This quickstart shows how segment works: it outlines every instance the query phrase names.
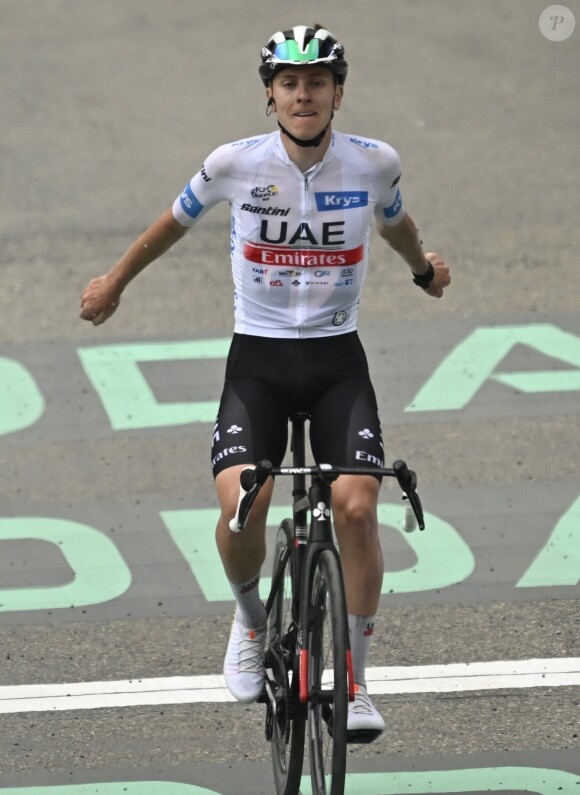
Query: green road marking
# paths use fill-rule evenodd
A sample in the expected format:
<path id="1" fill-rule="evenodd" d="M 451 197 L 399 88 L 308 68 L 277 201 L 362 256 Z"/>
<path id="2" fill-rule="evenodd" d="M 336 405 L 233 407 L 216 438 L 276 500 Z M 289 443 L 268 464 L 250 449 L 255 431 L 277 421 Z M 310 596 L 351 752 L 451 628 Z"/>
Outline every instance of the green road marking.
<path id="1" fill-rule="evenodd" d="M 171 426 L 198 422 L 214 422 L 219 404 L 215 401 L 159 403 L 138 366 L 139 362 L 186 360 L 199 360 L 226 357 L 231 339 L 217 339 L 158 343 L 141 343 L 126 345 L 109 345 L 78 349 L 77 353 L 88 377 L 100 398 L 113 430 L 120 430 Z"/>
<path id="2" fill-rule="evenodd" d="M 476 329 L 447 356 L 405 409 L 405 412 L 457 410 L 464 408 L 489 378 L 524 392 L 554 392 L 580 390 L 580 338 L 551 324 L 533 324 L 524 326 L 486 327 Z M 520 344 L 524 345 L 575 368 L 571 370 L 562 370 L 497 374 L 492 373 L 513 347 Z"/>
<path id="3" fill-rule="evenodd" d="M 490 379 L 526 393 L 542 393 L 580 391 L 580 338 L 551 324 L 531 324 L 518 326 L 483 327 L 475 330 L 449 353 L 406 408 L 405 412 L 458 410 L 464 408 L 486 381 Z M 86 374 L 99 396 L 113 430 L 121 430 L 172 426 L 197 422 L 214 422 L 218 401 L 202 401 L 159 403 L 139 367 L 139 363 L 184 360 L 224 359 L 227 355 L 230 343 L 229 337 L 216 339 L 151 343 L 117 344 L 80 348 L 77 352 Z M 27 369 L 12 358 L 0 357 L 0 435 L 11 433 L 30 426 L 39 420 L 45 410 L 45 399 Z M 498 373 L 494 371 L 515 345 L 525 345 L 569 367 L 550 371 Z"/>
<path id="4" fill-rule="evenodd" d="M 502 374 L 496 374 L 492 377 L 498 381 L 517 390 L 529 393 L 557 392 L 576 391 L 580 390 L 580 371 L 548 371 L 546 372 L 539 371 L 531 373 L 527 372 Z"/>
<path id="5" fill-rule="evenodd" d="M 67 520 L 41 517 L 19 517 L 15 518 L 0 518 L 0 541 L 30 539 L 48 542 L 58 546 L 72 572 L 72 581 L 58 586 L 0 589 L 0 612 L 34 610 L 46 610 L 101 603 L 116 598 L 125 592 L 131 583 L 131 572 L 112 541 L 101 532 L 87 525 Z"/>
<path id="6" fill-rule="evenodd" d="M 580 496 L 559 520 L 545 545 L 529 568 L 516 585 L 516 587 L 562 586 L 577 585 L 580 581 Z"/>
<path id="7" fill-rule="evenodd" d="M 455 529 L 448 523 L 430 513 L 425 513 L 426 530 L 407 533 L 400 528 L 402 509 L 400 504 L 387 504 L 381 503 L 378 507 L 378 516 L 380 524 L 397 529 L 416 555 L 418 562 L 405 570 L 384 573 L 382 593 L 403 593 L 445 588 L 458 583 L 469 577 L 475 567 L 475 560 L 471 549 Z"/>
<path id="8" fill-rule="evenodd" d="M 540 795 L 560 795 L 580 789 L 580 776 L 567 772 L 547 769 L 524 767 L 500 767 L 445 771 L 387 773 L 347 774 L 345 791 L 346 795 L 423 795 L 427 793 L 437 793 L 441 795 L 449 795 L 453 793 L 494 792 L 510 791 L 536 793 Z M 301 783 L 301 795 L 312 795 L 310 780 L 305 776 Z"/>
<path id="9" fill-rule="evenodd" d="M 429 793 L 448 795 L 460 793 L 511 791 L 541 795 L 560 795 L 580 790 L 580 776 L 564 771 L 531 767 L 498 767 L 442 771 L 346 774 L 345 795 L 425 795 Z M 0 793 L 6 795 L 221 795 L 218 791 L 189 784 L 157 781 L 134 781 L 91 784 L 81 784 L 31 787 L 1 788 Z M 301 782 L 301 795 L 312 795 L 310 777 L 304 776 Z"/>
<path id="10" fill-rule="evenodd" d="M 161 511 L 160 515 L 165 524 L 172 539 L 186 560 L 207 602 L 233 600 L 232 591 L 225 576 L 215 541 L 215 528 L 220 515 L 220 509 L 186 509 Z M 281 521 L 289 515 L 288 507 L 271 506 L 268 516 L 269 522 L 273 527 L 277 527 Z M 260 592 L 263 599 L 267 598 L 272 577 L 263 576 L 260 581 Z"/>
<path id="11" fill-rule="evenodd" d="M 399 527 L 402 517 L 402 505 L 380 504 L 378 509 L 379 521 L 383 524 L 398 529 L 417 557 L 417 562 L 406 570 L 384 573 L 382 594 L 414 592 L 438 588 L 444 588 L 462 581 L 472 573 L 475 563 L 471 550 L 452 526 L 431 514 L 426 514 L 427 531 L 407 534 Z M 215 543 L 215 529 L 220 509 L 185 509 L 159 512 L 174 542 L 185 558 L 207 601 L 230 601 L 233 597 L 227 582 Z M 269 524 L 274 529 L 289 514 L 288 507 L 272 506 L 269 513 Z M 263 598 L 267 597 L 271 583 L 271 577 L 263 576 L 260 581 L 260 592 Z"/>
<path id="12" fill-rule="evenodd" d="M 0 518 L 0 540 L 37 540 L 57 545 L 71 570 L 71 581 L 59 586 L 21 587 L 0 590 L 0 612 L 58 608 L 102 603 L 120 597 L 131 585 L 131 572 L 113 542 L 103 533 L 88 525 L 61 519 L 38 517 Z M 379 524 L 398 530 L 417 560 L 405 570 L 384 572 L 382 594 L 413 593 L 447 587 L 465 581 L 474 570 L 475 560 L 472 551 L 453 526 L 432 514 L 426 513 L 427 531 L 406 533 L 400 528 L 401 504 L 380 503 L 378 507 Z M 187 562 L 207 601 L 230 601 L 232 597 L 221 563 L 214 538 L 219 508 L 160 511 L 160 515 L 171 537 Z M 547 542 L 516 587 L 572 586 L 580 582 L 580 496 L 557 523 Z M 268 516 L 272 532 L 288 514 L 288 508 L 272 505 Z M 267 598 L 272 578 L 263 576 L 260 585 L 261 596 Z"/>
<path id="13" fill-rule="evenodd" d="M 45 408 L 45 401 L 34 380 L 25 367 L 18 362 L 8 358 L 0 357 L 0 435 L 16 432 L 32 425 L 42 416 Z"/>
<path id="14" fill-rule="evenodd" d="M 131 782 L 119 782 L 46 786 L 34 787 L 0 788 L 1 795 L 221 795 L 216 791 L 194 785 L 181 783 L 156 781 L 133 781 Z"/>

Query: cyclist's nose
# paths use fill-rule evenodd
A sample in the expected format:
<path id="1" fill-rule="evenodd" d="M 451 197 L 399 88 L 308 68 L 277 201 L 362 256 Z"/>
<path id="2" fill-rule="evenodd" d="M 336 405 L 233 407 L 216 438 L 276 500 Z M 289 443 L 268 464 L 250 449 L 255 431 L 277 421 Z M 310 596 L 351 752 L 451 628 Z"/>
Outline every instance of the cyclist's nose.
<path id="1" fill-rule="evenodd" d="M 308 102 L 311 98 L 310 91 L 308 87 L 304 83 L 299 83 L 297 88 L 297 92 L 296 97 L 299 102 Z"/>

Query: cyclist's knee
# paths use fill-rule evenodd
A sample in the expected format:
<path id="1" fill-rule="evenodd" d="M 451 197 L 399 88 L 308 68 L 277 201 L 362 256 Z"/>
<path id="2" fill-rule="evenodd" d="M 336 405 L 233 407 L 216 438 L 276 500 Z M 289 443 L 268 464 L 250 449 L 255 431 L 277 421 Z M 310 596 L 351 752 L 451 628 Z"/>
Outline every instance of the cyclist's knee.
<path id="1" fill-rule="evenodd" d="M 227 523 L 236 514 L 240 493 L 240 473 L 251 464 L 245 464 L 231 467 L 223 470 L 218 474 L 215 480 L 215 485 L 220 505 L 222 516 Z M 265 520 L 270 501 L 273 485 L 271 480 L 265 483 L 255 501 L 250 514 L 250 524 L 261 523 Z"/>
<path id="2" fill-rule="evenodd" d="M 368 533 L 373 534 L 377 531 L 377 504 L 380 485 L 375 478 L 360 476 L 347 476 L 348 480 L 343 475 L 333 487 L 333 505 L 336 528 L 344 528 L 352 532 Z"/>
<path id="3" fill-rule="evenodd" d="M 338 506 L 334 505 L 334 511 L 335 523 L 337 527 L 343 527 L 352 532 L 374 534 L 377 528 L 376 508 L 369 506 L 365 503 L 360 503 L 353 501 L 346 504 Z"/>

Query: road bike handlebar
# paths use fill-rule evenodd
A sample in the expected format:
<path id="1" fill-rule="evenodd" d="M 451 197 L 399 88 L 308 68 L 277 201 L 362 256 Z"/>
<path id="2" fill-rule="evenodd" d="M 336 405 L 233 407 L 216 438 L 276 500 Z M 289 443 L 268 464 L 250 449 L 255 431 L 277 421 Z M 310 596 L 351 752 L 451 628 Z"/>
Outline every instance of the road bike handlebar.
<path id="1" fill-rule="evenodd" d="M 403 493 L 403 498 L 406 502 L 403 530 L 411 533 L 418 525 L 421 531 L 425 529 L 423 509 L 418 495 L 416 491 L 417 483 L 416 473 L 408 468 L 407 464 L 401 460 L 395 461 L 392 468 L 363 467 L 336 467 L 329 464 L 324 464 L 300 467 L 274 467 L 268 460 L 263 460 L 254 467 L 248 467 L 242 470 L 240 477 L 240 493 L 236 512 L 229 524 L 231 532 L 240 532 L 245 528 L 251 508 L 264 482 L 271 476 L 290 476 L 298 474 L 321 478 L 330 483 L 342 475 L 378 475 L 396 478 Z"/>

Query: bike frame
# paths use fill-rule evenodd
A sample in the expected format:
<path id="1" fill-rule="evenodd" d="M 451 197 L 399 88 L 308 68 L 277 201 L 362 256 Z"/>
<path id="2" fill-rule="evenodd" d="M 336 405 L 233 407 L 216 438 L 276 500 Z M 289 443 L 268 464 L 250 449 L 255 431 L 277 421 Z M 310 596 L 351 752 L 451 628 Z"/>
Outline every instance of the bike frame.
<path id="1" fill-rule="evenodd" d="M 292 617 L 298 629 L 297 648 L 299 695 L 300 703 L 305 704 L 314 695 L 320 702 L 333 700 L 331 691 L 311 695 L 308 690 L 308 653 L 305 642 L 309 623 L 309 595 L 317 558 L 324 549 L 330 550 L 340 564 L 340 557 L 334 542 L 330 510 L 331 500 L 331 481 L 337 478 L 331 474 L 313 474 L 311 486 L 307 487 L 306 479 L 309 468 L 305 468 L 305 426 L 308 414 L 299 414 L 292 417 L 292 433 L 291 437 L 293 489 L 294 551 L 288 550 L 287 556 L 294 553 L 293 586 L 295 602 L 292 606 Z M 266 612 L 269 614 L 282 577 L 287 557 L 282 560 L 274 579 L 266 605 Z M 349 700 L 354 701 L 354 681 L 350 643 L 346 637 L 348 686 Z"/>
<path id="2" fill-rule="evenodd" d="M 300 594 L 300 604 L 299 615 L 294 615 L 296 606 L 293 606 L 293 618 L 298 620 L 299 698 L 303 704 L 313 697 L 320 701 L 332 701 L 332 691 L 314 694 L 308 692 L 308 651 L 305 645 L 305 634 L 309 626 L 309 595 L 317 558 L 324 549 L 328 550 L 335 556 L 340 566 L 340 557 L 333 538 L 331 511 L 331 483 L 336 477 L 330 474 L 313 474 L 311 486 L 306 489 L 305 457 L 305 424 L 308 418 L 307 414 L 299 414 L 292 417 L 292 441 L 291 446 L 293 457 L 293 509 L 295 536 L 294 594 Z M 354 701 L 354 681 L 349 638 L 346 636 L 348 688 L 349 700 Z M 308 515 L 310 511 L 310 522 L 308 530 Z"/>

